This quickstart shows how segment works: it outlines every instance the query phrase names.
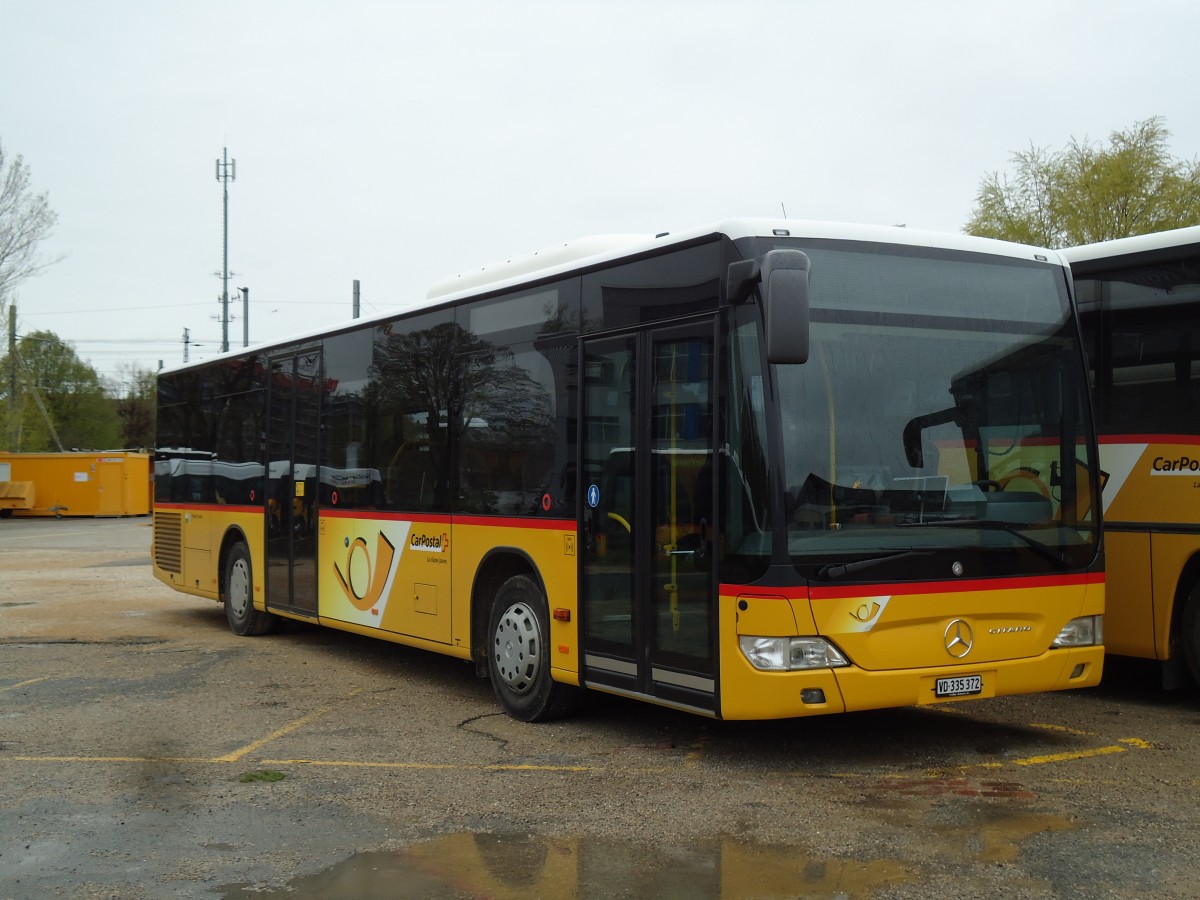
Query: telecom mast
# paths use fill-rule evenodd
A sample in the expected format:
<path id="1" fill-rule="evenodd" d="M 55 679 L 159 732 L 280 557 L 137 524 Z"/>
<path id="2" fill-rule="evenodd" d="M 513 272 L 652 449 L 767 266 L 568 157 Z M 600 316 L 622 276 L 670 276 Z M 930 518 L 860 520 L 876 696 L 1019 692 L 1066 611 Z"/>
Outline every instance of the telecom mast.
<path id="1" fill-rule="evenodd" d="M 236 179 L 236 159 L 228 160 L 227 148 L 223 148 L 223 157 L 216 160 L 216 179 L 223 184 L 223 258 L 222 279 L 223 287 L 221 300 L 222 304 L 222 333 L 221 352 L 227 352 L 229 348 L 229 293 L 228 286 L 230 274 L 228 260 L 228 183 Z"/>

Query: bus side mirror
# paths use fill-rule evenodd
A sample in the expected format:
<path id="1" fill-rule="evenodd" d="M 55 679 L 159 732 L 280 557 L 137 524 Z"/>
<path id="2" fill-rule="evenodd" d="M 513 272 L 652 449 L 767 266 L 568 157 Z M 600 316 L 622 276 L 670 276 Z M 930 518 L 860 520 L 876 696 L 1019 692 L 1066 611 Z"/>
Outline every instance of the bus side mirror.
<path id="1" fill-rule="evenodd" d="M 730 303 L 735 305 L 745 302 L 759 285 L 765 309 L 765 325 L 768 363 L 798 364 L 807 362 L 809 350 L 809 258 L 801 250 L 777 249 L 768 252 L 759 260 L 739 260 L 728 265 L 726 296 Z"/>
<path id="2" fill-rule="evenodd" d="M 902 434 L 902 439 L 907 461 L 914 468 L 924 468 L 924 460 L 922 437 L 925 429 L 952 422 L 957 424 L 963 432 L 965 438 L 969 436 L 975 446 L 981 446 L 978 427 L 974 425 L 960 407 L 955 406 L 935 412 L 915 417 L 905 425 Z"/>
<path id="3" fill-rule="evenodd" d="M 921 435 L 922 431 L 922 423 L 920 418 L 914 418 L 907 423 L 903 430 L 903 444 L 907 461 L 912 468 L 919 469 L 924 467 L 924 461 Z"/>
<path id="4" fill-rule="evenodd" d="M 766 252 L 761 262 L 761 289 L 765 311 L 766 350 L 768 362 L 783 364 L 801 364 L 807 362 L 809 354 L 809 258 L 801 250 L 777 249 Z"/>
<path id="5" fill-rule="evenodd" d="M 729 263 L 727 277 L 726 298 L 731 305 L 740 305 L 750 298 L 761 279 L 761 270 L 759 261 L 755 259 L 746 259 Z"/>

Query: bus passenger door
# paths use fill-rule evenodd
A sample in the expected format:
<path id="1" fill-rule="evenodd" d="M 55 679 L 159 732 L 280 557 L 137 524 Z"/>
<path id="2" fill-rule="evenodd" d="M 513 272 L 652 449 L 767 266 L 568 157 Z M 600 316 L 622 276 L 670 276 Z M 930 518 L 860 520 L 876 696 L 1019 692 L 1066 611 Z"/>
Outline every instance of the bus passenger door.
<path id="1" fill-rule="evenodd" d="M 714 322 L 707 320 L 701 324 L 655 329 L 585 343 L 583 366 L 581 517 L 581 598 L 584 638 L 584 681 L 591 686 L 654 698 L 672 705 L 705 712 L 717 712 L 715 653 L 715 578 L 712 555 L 715 491 L 713 473 Z"/>
<path id="2" fill-rule="evenodd" d="M 316 521 L 319 468 L 318 444 L 320 403 L 323 384 L 321 353 L 315 350 L 271 360 L 268 403 L 266 519 L 266 603 L 268 607 L 315 616 L 317 612 L 316 549 Z"/>

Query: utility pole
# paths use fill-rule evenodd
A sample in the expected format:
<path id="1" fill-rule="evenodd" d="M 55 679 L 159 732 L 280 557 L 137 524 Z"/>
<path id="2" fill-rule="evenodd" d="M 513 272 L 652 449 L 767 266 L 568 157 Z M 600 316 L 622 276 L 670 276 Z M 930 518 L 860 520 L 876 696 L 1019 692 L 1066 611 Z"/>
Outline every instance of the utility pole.
<path id="1" fill-rule="evenodd" d="M 360 283 L 358 279 L 353 279 L 353 299 L 352 310 L 353 318 L 356 319 L 360 317 Z"/>
<path id="2" fill-rule="evenodd" d="M 221 352 L 227 352 L 229 348 L 229 294 L 228 285 L 229 279 L 228 250 L 228 183 L 236 179 L 236 160 L 228 160 L 227 148 L 223 148 L 223 158 L 216 160 L 216 179 L 223 184 L 223 260 L 222 279 L 223 285 L 222 298 L 222 335 Z"/>
<path id="3" fill-rule="evenodd" d="M 183 363 L 187 363 L 189 360 L 189 345 L 190 341 L 189 334 L 189 330 L 186 326 L 183 331 Z"/>
<path id="4" fill-rule="evenodd" d="M 16 451 L 19 418 L 17 411 L 17 369 L 18 363 L 16 349 L 16 304 L 15 299 L 9 306 L 8 341 L 10 367 L 9 414 L 10 448 Z"/>
<path id="5" fill-rule="evenodd" d="M 242 295 L 243 303 L 243 347 L 248 347 L 249 341 L 249 287 L 243 287 L 239 289 Z"/>

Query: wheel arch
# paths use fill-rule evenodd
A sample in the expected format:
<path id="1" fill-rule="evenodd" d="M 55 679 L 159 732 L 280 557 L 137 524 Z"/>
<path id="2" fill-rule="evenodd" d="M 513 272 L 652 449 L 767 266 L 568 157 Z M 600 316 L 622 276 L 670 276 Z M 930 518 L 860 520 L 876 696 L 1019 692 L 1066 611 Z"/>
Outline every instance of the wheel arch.
<path id="1" fill-rule="evenodd" d="M 238 543 L 245 543 L 249 551 L 251 544 L 240 526 L 235 525 L 227 528 L 222 538 L 218 554 L 218 597 L 221 602 L 225 601 L 225 590 L 228 562 L 232 547 Z"/>
<path id="2" fill-rule="evenodd" d="M 1193 682 L 1185 654 L 1184 641 L 1184 614 L 1193 591 L 1200 586 L 1200 551 L 1188 558 L 1181 570 L 1175 586 L 1170 613 L 1169 629 L 1167 637 L 1167 658 L 1162 661 L 1162 680 L 1164 688 L 1176 690 Z"/>
<path id="3" fill-rule="evenodd" d="M 1176 585 L 1172 605 L 1170 620 L 1170 648 L 1172 657 L 1178 648 L 1176 643 L 1179 637 L 1183 618 L 1183 611 L 1192 592 L 1200 583 L 1200 550 L 1187 560 L 1180 572 Z"/>
<path id="4" fill-rule="evenodd" d="M 532 577 L 545 597 L 546 586 L 538 568 L 528 553 L 516 547 L 498 547 L 492 549 L 484 556 L 476 570 L 470 594 L 471 652 L 478 676 L 488 678 L 487 657 L 487 630 L 492 601 L 501 585 L 511 577 L 523 574 Z"/>

